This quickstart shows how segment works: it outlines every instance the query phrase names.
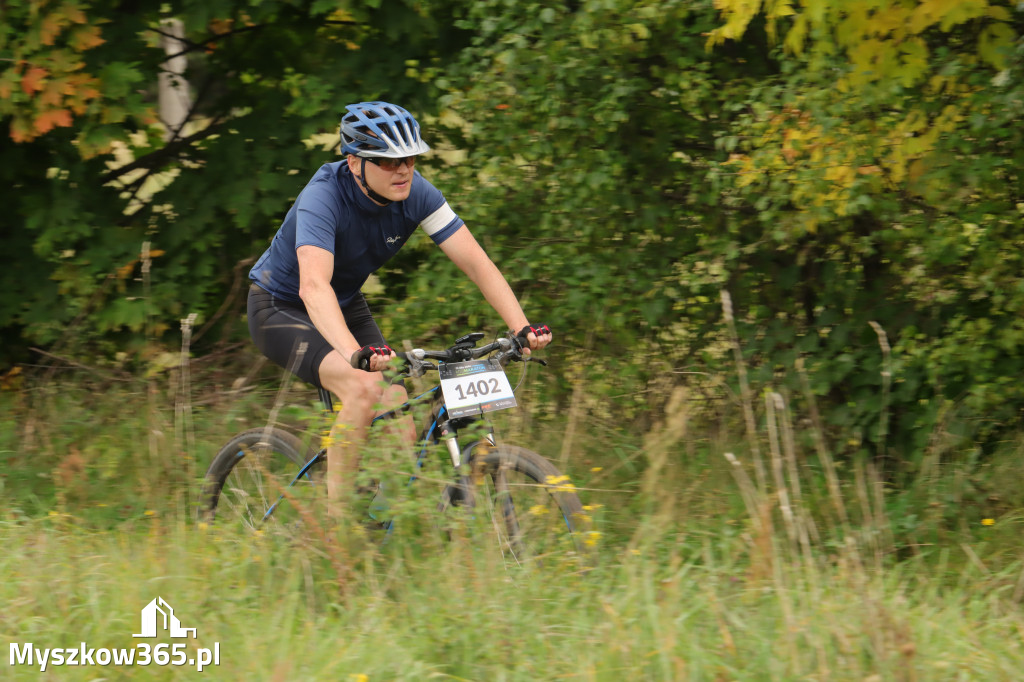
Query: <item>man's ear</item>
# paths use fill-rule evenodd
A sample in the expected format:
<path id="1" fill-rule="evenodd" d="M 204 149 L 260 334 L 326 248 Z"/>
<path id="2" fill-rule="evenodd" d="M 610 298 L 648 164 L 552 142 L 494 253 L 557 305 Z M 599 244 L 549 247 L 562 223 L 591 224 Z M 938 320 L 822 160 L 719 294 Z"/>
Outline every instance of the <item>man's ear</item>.
<path id="1" fill-rule="evenodd" d="M 346 160 L 348 164 L 348 168 L 353 175 L 358 177 L 360 169 L 360 165 L 358 157 L 348 153 Z"/>

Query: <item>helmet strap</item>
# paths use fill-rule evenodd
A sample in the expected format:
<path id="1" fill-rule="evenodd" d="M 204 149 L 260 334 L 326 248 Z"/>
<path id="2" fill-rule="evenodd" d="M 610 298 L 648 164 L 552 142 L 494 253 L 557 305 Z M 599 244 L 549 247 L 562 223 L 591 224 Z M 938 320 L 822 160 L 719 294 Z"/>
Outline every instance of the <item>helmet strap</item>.
<path id="1" fill-rule="evenodd" d="M 368 185 L 365 178 L 366 165 L 367 161 L 365 157 L 361 157 L 361 168 L 359 178 L 360 183 L 367 193 L 370 199 L 379 204 L 386 205 L 392 203 L 392 201 L 379 194 Z"/>

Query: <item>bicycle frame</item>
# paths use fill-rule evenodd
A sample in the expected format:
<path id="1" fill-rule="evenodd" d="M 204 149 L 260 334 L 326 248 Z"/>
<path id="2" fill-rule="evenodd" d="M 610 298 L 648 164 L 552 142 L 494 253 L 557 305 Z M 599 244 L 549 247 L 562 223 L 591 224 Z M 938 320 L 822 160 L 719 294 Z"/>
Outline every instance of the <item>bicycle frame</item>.
<path id="1" fill-rule="evenodd" d="M 440 384 L 395 408 L 376 416 L 371 422 L 371 428 L 377 424 L 387 420 L 399 418 L 421 404 L 432 404 L 430 422 L 423 429 L 415 444 L 417 451 L 416 469 L 421 468 L 430 446 L 444 440 L 461 489 L 468 492 L 468 479 L 461 473 L 463 461 L 462 451 L 457 438 L 459 429 L 481 420 L 483 415 L 448 419 Z M 322 448 L 316 455 L 303 465 L 288 487 L 295 485 L 301 479 L 310 477 L 308 473 L 314 465 L 324 462 L 327 448 Z M 333 414 L 333 401 L 330 392 L 323 388 L 319 388 L 320 400 L 327 414 Z M 276 502 L 268 508 L 261 520 L 265 522 L 273 513 L 286 494 L 282 493 Z M 495 443 L 492 426 L 487 429 L 482 438 L 493 447 Z M 410 479 L 410 484 L 418 478 L 413 474 Z"/>
<path id="2" fill-rule="evenodd" d="M 412 508 L 391 497 L 403 489 L 395 475 L 408 479 L 405 485 L 430 481 L 428 497 L 436 494 L 437 529 L 448 534 L 462 521 L 473 522 L 492 539 L 504 562 L 542 564 L 550 554 L 585 555 L 576 525 L 590 522 L 574 488 L 549 460 L 530 449 L 495 441 L 495 427 L 488 413 L 515 406 L 513 395 L 525 376 L 514 386 L 496 372 L 497 367 L 504 369 L 509 362 L 530 362 L 518 338 L 509 334 L 479 348 L 474 345 L 484 334 L 476 332 L 461 337 L 447 350 L 414 349 L 396 355 L 405 363 L 396 377 L 416 379 L 429 371 L 438 371 L 438 384 L 372 419 L 369 427 L 400 417 L 406 438 L 411 430 L 403 420 L 410 418 L 416 423 L 417 438 L 383 457 L 398 463 L 398 471 L 390 464 L 373 476 L 379 480 L 364 511 L 362 495 L 357 507 L 375 523 L 363 527 L 391 534 L 397 519 L 406 519 Z M 314 473 L 312 466 L 327 462 L 328 440 L 313 452 L 290 429 L 269 425 L 240 432 L 221 448 L 208 469 L 203 505 L 212 520 L 226 492 L 224 508 L 237 515 L 246 527 L 258 527 L 274 513 L 291 527 L 291 505 L 281 506 L 282 500 L 318 499 L 323 495 L 325 466 Z M 320 390 L 320 399 L 334 429 L 333 398 L 327 390 Z M 251 453 L 255 461 L 236 472 L 236 465 Z M 408 474 L 401 462 L 416 463 Z M 267 455 L 273 469 L 265 468 L 262 456 Z M 439 462 L 428 462 L 427 457 L 440 457 Z M 474 362 L 487 356 L 486 365 Z M 407 461 L 401 455 L 417 453 Z M 485 397 L 505 393 L 497 399 Z"/>

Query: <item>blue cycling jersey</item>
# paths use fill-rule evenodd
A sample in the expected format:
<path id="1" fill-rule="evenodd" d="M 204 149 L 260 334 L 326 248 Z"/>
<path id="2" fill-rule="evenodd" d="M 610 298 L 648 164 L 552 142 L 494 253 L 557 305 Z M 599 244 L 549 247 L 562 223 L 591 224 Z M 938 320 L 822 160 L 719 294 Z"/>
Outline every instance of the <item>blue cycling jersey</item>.
<path id="1" fill-rule="evenodd" d="M 296 249 L 304 245 L 318 246 L 334 254 L 334 269 L 331 284 L 342 307 L 357 294 L 369 275 L 376 271 L 396 253 L 419 225 L 439 245 L 464 224 L 448 205 L 442 193 L 415 171 L 409 196 L 405 200 L 380 206 L 371 201 L 359 188 L 345 160 L 323 165 L 311 179 L 288 212 L 270 246 L 249 272 L 250 279 L 275 296 L 292 301 L 299 301 L 299 276 Z"/>

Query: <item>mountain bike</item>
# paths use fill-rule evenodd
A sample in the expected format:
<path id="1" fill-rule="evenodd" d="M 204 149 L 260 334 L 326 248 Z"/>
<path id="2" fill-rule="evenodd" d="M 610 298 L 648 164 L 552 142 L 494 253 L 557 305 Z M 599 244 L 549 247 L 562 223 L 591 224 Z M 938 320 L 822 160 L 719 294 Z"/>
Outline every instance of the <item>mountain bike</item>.
<path id="1" fill-rule="evenodd" d="M 445 350 L 416 350 L 398 354 L 403 364 L 396 380 L 421 377 L 429 371 L 438 372 L 439 384 L 372 421 L 374 427 L 423 407 L 426 413 L 414 453 L 415 464 L 407 483 L 430 482 L 440 487 L 435 510 L 443 516 L 458 513 L 474 518 L 493 536 L 506 561 L 524 565 L 557 553 L 585 555 L 584 525 L 588 519 L 573 484 L 549 460 L 528 449 L 498 442 L 488 416 L 494 411 L 516 407 L 516 397 L 504 369 L 509 362 L 544 362 L 522 353 L 519 340 L 510 335 L 478 348 L 476 344 L 485 334 L 476 332 L 458 338 Z M 305 446 L 297 436 L 282 428 L 271 426 L 242 432 L 231 439 L 217 454 L 208 470 L 202 498 L 203 510 L 210 521 L 230 518 L 251 529 L 261 529 L 271 522 L 286 528 L 301 521 L 299 511 L 325 495 L 326 447 Z M 377 524 L 388 534 L 394 532 L 395 519 L 386 520 L 387 497 L 378 485 L 364 508 L 370 523 Z M 421 475 L 431 453 L 444 460 L 440 468 L 447 471 L 447 477 Z M 333 410 L 331 393 L 320 388 L 320 401 L 328 414 Z M 462 444 L 459 433 L 471 434 L 472 441 Z"/>

